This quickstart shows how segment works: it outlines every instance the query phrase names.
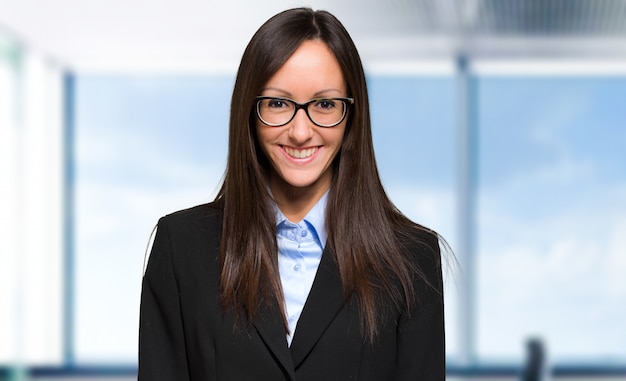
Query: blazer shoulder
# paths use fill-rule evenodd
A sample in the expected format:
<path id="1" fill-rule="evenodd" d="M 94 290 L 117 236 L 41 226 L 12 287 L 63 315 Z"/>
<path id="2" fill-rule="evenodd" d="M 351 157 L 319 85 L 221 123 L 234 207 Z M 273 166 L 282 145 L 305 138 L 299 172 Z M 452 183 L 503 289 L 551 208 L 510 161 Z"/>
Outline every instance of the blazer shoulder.
<path id="1" fill-rule="evenodd" d="M 146 267 L 146 274 L 150 272 L 150 268 L 156 266 L 160 263 L 171 262 L 178 269 L 183 269 L 197 262 L 199 257 L 208 256 L 212 258 L 217 256 L 220 243 L 222 219 L 222 210 L 217 203 L 212 202 L 167 214 L 159 219 L 156 231 Z"/>
<path id="2" fill-rule="evenodd" d="M 425 255 L 432 258 L 439 258 L 441 250 L 440 245 L 441 236 L 437 232 L 419 224 L 414 224 L 414 225 L 400 229 L 397 235 L 398 243 L 404 250 L 418 255 L 419 256 Z"/>
<path id="3" fill-rule="evenodd" d="M 221 207 L 216 202 L 212 202 L 177 211 L 166 215 L 158 220 L 150 257 L 157 256 L 172 249 L 180 249 L 175 251 L 182 253 L 189 251 L 185 248 L 194 247 L 213 248 L 218 247 L 221 234 L 222 218 L 223 212 Z"/>
<path id="4" fill-rule="evenodd" d="M 440 244 L 442 239 L 437 232 L 421 225 L 416 224 L 402 231 L 398 238 L 400 248 L 413 262 L 418 278 L 423 280 L 433 288 L 441 292 L 442 286 L 442 252 Z"/>
<path id="5" fill-rule="evenodd" d="M 215 202 L 210 202 L 174 212 L 166 215 L 159 219 L 158 226 L 167 225 L 169 229 L 185 228 L 186 229 L 193 225 L 202 226 L 207 229 L 213 228 L 219 228 L 221 225 L 223 213 L 223 209 L 219 203 Z"/>

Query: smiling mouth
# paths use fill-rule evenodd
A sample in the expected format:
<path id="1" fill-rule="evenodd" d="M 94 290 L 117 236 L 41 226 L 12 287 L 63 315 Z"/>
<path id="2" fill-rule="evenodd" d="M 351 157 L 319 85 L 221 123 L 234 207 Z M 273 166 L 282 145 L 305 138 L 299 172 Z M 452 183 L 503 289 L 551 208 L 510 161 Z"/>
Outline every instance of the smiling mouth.
<path id="1" fill-rule="evenodd" d="M 288 154 L 288 155 L 297 159 L 304 159 L 310 157 L 316 153 L 318 151 L 319 147 L 315 147 L 304 149 L 296 149 L 284 146 L 283 147 L 284 152 Z"/>

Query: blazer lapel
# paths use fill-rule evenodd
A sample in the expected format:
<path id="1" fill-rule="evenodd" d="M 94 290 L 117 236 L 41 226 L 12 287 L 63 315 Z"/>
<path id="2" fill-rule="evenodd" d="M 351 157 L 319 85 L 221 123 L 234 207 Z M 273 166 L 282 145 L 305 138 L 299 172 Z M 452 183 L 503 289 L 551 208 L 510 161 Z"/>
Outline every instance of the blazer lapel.
<path id="1" fill-rule="evenodd" d="M 277 307 L 274 308 L 261 310 L 259 315 L 254 324 L 258 332 L 262 339 L 278 361 L 286 371 L 292 381 L 295 381 L 295 370 L 288 346 L 287 347 L 286 333 L 282 323 L 283 320 Z"/>
<path id="2" fill-rule="evenodd" d="M 338 268 L 330 252 L 325 250 L 322 257 L 315 279 L 299 320 L 297 326 L 290 349 L 294 367 L 297 368 L 310 351 L 345 303 L 346 299 L 343 294 L 342 284 Z"/>

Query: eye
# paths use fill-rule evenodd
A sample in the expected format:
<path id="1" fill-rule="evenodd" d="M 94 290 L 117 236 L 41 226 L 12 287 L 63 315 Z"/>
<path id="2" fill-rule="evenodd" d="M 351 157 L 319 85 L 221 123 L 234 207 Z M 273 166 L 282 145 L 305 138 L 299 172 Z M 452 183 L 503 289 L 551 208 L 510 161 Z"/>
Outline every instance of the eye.
<path id="1" fill-rule="evenodd" d="M 287 108 L 291 106 L 285 100 L 278 98 L 274 98 L 272 99 L 268 99 L 266 105 L 267 107 L 275 109 Z"/>
<path id="2" fill-rule="evenodd" d="M 336 102 L 334 100 L 330 99 L 319 99 L 315 104 L 316 109 L 319 109 L 319 111 L 326 112 L 330 112 L 334 110 L 336 106 Z"/>

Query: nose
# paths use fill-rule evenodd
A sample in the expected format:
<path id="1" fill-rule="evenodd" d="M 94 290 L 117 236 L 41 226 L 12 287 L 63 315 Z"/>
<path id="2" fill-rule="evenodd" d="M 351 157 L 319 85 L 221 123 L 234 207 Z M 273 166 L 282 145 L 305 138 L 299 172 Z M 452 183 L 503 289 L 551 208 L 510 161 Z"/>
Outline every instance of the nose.
<path id="1" fill-rule="evenodd" d="M 299 109 L 293 119 L 290 123 L 289 132 L 289 136 L 292 141 L 297 144 L 302 144 L 309 140 L 313 135 L 313 124 L 307 115 L 304 109 Z"/>

